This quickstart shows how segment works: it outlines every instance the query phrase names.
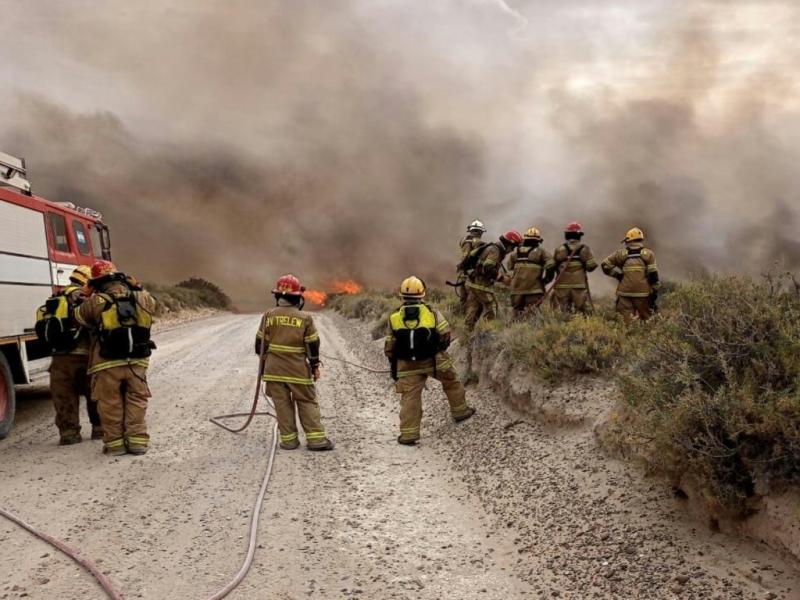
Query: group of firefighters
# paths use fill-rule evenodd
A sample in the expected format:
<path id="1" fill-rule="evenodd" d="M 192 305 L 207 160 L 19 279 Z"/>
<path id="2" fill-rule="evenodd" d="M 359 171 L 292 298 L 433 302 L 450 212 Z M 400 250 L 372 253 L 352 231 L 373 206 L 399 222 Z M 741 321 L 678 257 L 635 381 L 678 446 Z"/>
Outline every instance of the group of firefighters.
<path id="1" fill-rule="evenodd" d="M 101 260 L 90 266 L 79 266 L 71 273 L 69 285 L 48 300 L 37 312 L 36 330 L 40 341 L 51 350 L 50 382 L 60 445 L 73 445 L 82 442 L 79 408 L 81 395 L 86 398 L 87 410 L 92 428 L 91 439 L 103 439 L 103 452 L 115 456 L 127 454 L 141 455 L 147 452 L 149 444 L 145 415 L 150 394 L 147 382 L 148 359 L 154 346 L 149 338 L 156 305 L 154 298 L 133 278 L 120 273 L 111 261 Z"/>
<path id="2" fill-rule="evenodd" d="M 534 313 L 551 296 L 553 306 L 565 312 L 587 313 L 593 308 L 587 275 L 599 266 L 589 246 L 583 242 L 584 232 L 580 223 L 572 222 L 565 227 L 564 240 L 552 254 L 542 247 L 543 239 L 539 229 L 531 226 L 523 235 L 514 230 L 506 232 L 495 242 L 485 242 L 481 239 L 487 228 L 477 219 L 467 227 L 467 234 L 460 243 L 462 261 L 458 264 L 458 280 L 454 285 L 461 289 L 461 308 L 465 315 L 467 329 L 472 331 L 481 317 L 490 320 L 495 319 L 497 306 L 495 284 L 504 283 L 510 288 L 511 302 L 515 319 Z M 605 274 L 618 280 L 616 309 L 625 321 L 649 319 L 655 311 L 658 292 L 660 286 L 658 269 L 654 252 L 645 246 L 645 234 L 635 226 L 627 232 L 623 241 L 624 247 L 609 255 L 600 265 Z"/>
<path id="3" fill-rule="evenodd" d="M 71 285 L 52 298 L 38 311 L 37 332 L 53 351 L 51 384 L 61 445 L 80 442 L 79 395 L 86 395 L 93 438 L 103 437 L 106 454 L 145 454 L 149 441 L 144 417 L 149 393 L 146 375 L 152 344 L 149 335 L 156 301 L 132 278 L 121 273 L 109 261 L 99 261 L 90 268 L 80 266 L 71 274 Z M 511 229 L 494 242 L 483 242 L 484 224 L 476 220 L 469 225 L 462 241 L 457 287 L 463 286 L 462 303 L 467 329 L 472 332 L 480 318 L 495 319 L 497 306 L 495 284 L 502 283 L 510 287 L 512 310 L 517 319 L 533 313 L 552 295 L 552 306 L 566 312 L 588 313 L 592 308 L 587 275 L 598 267 L 579 222 L 566 225 L 564 242 L 551 254 L 543 248 L 541 231 L 533 226 L 523 234 Z M 278 422 L 281 448 L 292 451 L 300 446 L 297 417 L 303 429 L 308 450 L 331 450 L 334 446 L 323 428 L 314 385 L 321 375 L 320 338 L 311 315 L 303 310 L 305 289 L 294 275 L 284 275 L 277 282 L 273 290 L 276 306 L 263 315 L 256 335 L 255 351 L 260 357 L 267 394 L 272 398 Z M 443 314 L 425 302 L 426 286 L 420 278 L 411 275 L 400 284 L 401 306 L 389 316 L 384 350 L 400 401 L 400 445 L 414 445 L 420 438 L 423 391 L 429 376 L 441 382 L 454 421 L 459 424 L 473 416 L 476 410 L 467 404 L 465 390 L 448 352 L 452 329 Z M 610 255 L 600 265 L 604 273 L 617 279 L 617 310 L 626 321 L 648 319 L 653 314 L 660 282 L 654 252 L 645 246 L 644 232 L 634 227 L 625 235 L 624 247 Z"/>

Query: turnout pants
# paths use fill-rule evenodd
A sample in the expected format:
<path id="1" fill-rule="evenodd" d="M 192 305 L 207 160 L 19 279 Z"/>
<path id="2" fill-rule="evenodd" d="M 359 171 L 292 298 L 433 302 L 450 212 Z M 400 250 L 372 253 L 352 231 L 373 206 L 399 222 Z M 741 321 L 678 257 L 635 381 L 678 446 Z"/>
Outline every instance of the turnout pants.
<path id="1" fill-rule="evenodd" d="M 555 289 L 553 297 L 554 307 L 560 309 L 563 313 L 576 312 L 586 314 L 590 312 L 591 308 L 589 300 L 589 293 L 587 289 Z"/>
<path id="2" fill-rule="evenodd" d="M 316 399 L 316 393 L 314 385 L 266 381 L 267 394 L 272 398 L 275 407 L 281 442 L 290 445 L 298 439 L 298 431 L 296 421 L 296 412 L 305 433 L 308 446 L 324 445 L 328 442 L 322 423 L 319 405 Z"/>
<path id="3" fill-rule="evenodd" d="M 110 450 L 123 446 L 132 447 L 148 447 L 149 441 L 145 419 L 148 400 L 151 396 L 146 378 L 147 368 L 136 365 L 126 365 L 113 367 L 99 371 L 93 375 L 92 394 L 97 400 L 104 433 L 104 446 Z"/>
<path id="4" fill-rule="evenodd" d="M 644 321 L 648 320 L 652 315 L 652 305 L 649 297 L 634 297 L 618 296 L 616 305 L 617 311 L 622 317 L 625 322 L 630 322 L 638 318 L 639 320 Z"/>
<path id="5" fill-rule="evenodd" d="M 491 320 L 495 319 L 496 315 L 495 307 L 496 301 L 494 293 L 467 287 L 467 292 L 465 314 L 466 327 L 468 331 L 472 331 L 480 318 L 482 317 L 487 320 Z"/>
<path id="6" fill-rule="evenodd" d="M 543 293 L 539 293 L 535 294 L 514 294 L 511 298 L 511 302 L 515 317 L 518 318 L 525 316 L 525 314 L 531 314 L 540 308 L 543 297 Z"/>
<path id="7" fill-rule="evenodd" d="M 404 440 L 418 440 L 420 436 L 420 431 L 422 416 L 422 393 L 428 377 L 433 375 L 423 374 L 418 374 L 400 378 L 395 385 L 396 391 L 401 394 L 400 421 L 400 437 Z M 451 367 L 436 373 L 435 377 L 441 384 L 450 406 L 451 414 L 456 417 L 466 414 L 469 409 L 466 402 L 465 390 L 454 368 Z"/>
<path id="8" fill-rule="evenodd" d="M 100 419 L 97 406 L 97 402 L 92 399 L 90 389 L 90 381 L 87 371 L 89 358 L 86 354 L 53 355 L 50 371 L 50 388 L 55 410 L 55 423 L 62 437 L 78 435 L 81 429 L 79 413 L 81 396 L 86 397 L 86 407 L 90 422 L 94 428 L 100 428 Z"/>

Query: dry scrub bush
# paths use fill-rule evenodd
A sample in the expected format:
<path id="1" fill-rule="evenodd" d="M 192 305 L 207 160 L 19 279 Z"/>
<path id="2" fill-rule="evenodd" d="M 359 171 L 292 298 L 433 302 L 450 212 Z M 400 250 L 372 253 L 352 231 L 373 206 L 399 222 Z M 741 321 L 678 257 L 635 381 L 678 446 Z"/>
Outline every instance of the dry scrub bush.
<path id="1" fill-rule="evenodd" d="M 192 278 L 173 286 L 167 286 L 155 284 L 145 284 L 144 288 L 151 292 L 158 301 L 157 310 L 157 315 L 162 315 L 174 312 L 203 308 L 211 308 L 225 310 L 230 310 L 232 306 L 230 299 L 221 289 L 212 283 L 199 278 Z"/>
<path id="2" fill-rule="evenodd" d="M 502 345 L 508 349 L 513 360 L 528 365 L 533 373 L 548 383 L 558 383 L 578 374 L 596 374 L 613 370 L 623 355 L 623 350 L 626 340 L 626 329 L 618 322 L 599 316 L 570 316 L 546 309 L 532 318 L 503 327 L 498 333 Z"/>
<path id="3" fill-rule="evenodd" d="M 715 276 L 696 279 L 678 286 L 670 295 L 664 307 L 665 317 L 626 351 L 629 366 L 619 376 L 620 389 L 630 408 L 629 426 L 646 447 L 644 455 L 651 466 L 678 479 L 687 473 L 706 487 L 706 493 L 725 507 L 746 515 L 750 498 L 773 485 L 800 482 L 800 298 L 787 278 L 768 277 L 763 282 L 736 276 Z"/>

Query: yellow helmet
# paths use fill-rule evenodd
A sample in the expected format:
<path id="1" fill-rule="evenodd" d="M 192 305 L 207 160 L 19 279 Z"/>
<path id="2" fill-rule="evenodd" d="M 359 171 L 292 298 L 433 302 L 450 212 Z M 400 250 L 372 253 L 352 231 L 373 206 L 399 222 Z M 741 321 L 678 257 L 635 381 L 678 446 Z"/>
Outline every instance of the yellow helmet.
<path id="1" fill-rule="evenodd" d="M 541 233 L 539 229 L 535 227 L 530 227 L 532 228 L 527 229 L 524 234 L 524 238 L 529 239 L 533 239 L 537 240 L 542 241 Z"/>
<path id="2" fill-rule="evenodd" d="M 81 265 L 74 269 L 69 278 L 73 283 L 83 286 L 87 285 L 91 277 L 91 268 L 85 265 Z"/>
<path id="3" fill-rule="evenodd" d="M 426 287 L 424 282 L 419 278 L 415 276 L 410 276 L 401 283 L 400 290 L 400 295 L 404 298 L 413 298 L 420 299 L 424 297 L 426 293 Z"/>
<path id="4" fill-rule="evenodd" d="M 640 241 L 644 241 L 645 237 L 644 233 L 641 229 L 634 227 L 627 232 L 624 240 L 623 241 L 627 243 L 632 242 Z"/>

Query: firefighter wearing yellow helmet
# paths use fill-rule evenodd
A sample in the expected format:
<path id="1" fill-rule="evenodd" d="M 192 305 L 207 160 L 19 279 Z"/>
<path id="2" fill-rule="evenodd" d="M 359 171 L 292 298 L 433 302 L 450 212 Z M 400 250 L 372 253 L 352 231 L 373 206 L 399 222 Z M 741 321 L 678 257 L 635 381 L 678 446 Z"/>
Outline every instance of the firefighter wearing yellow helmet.
<path id="1" fill-rule="evenodd" d="M 439 381 L 448 400 L 453 418 L 456 422 L 466 421 L 474 414 L 475 410 L 467 405 L 465 390 L 454 368 L 454 362 L 447 352 L 451 338 L 450 326 L 442 314 L 424 302 L 426 291 L 424 281 L 413 275 L 402 282 L 400 289 L 403 305 L 390 316 L 385 343 L 385 355 L 389 360 L 396 390 L 401 396 L 399 444 L 413 445 L 419 440 L 422 415 L 422 392 L 429 376 Z"/>
<path id="2" fill-rule="evenodd" d="M 540 306 L 545 293 L 545 286 L 553 279 L 555 271 L 555 263 L 552 256 L 541 246 L 543 239 L 539 229 L 531 227 L 524 234 L 522 244 L 511 253 L 508 264 L 511 294 L 511 302 L 515 318 L 519 318 Z"/>
<path id="3" fill-rule="evenodd" d="M 91 339 L 88 330 L 77 323 L 74 318 L 74 310 L 90 295 L 88 284 L 92 272 L 88 266 L 82 265 L 75 268 L 69 278 L 71 283 L 59 293 L 50 298 L 37 312 L 36 332 L 40 340 L 52 354 L 50 373 L 50 388 L 55 410 L 55 424 L 59 430 L 59 445 L 70 445 L 82 442 L 80 418 L 80 397 L 85 396 L 87 411 L 92 428 L 91 439 L 102 439 L 103 433 L 96 403 L 91 397 L 88 370 Z"/>
<path id="4" fill-rule="evenodd" d="M 645 234 L 640 228 L 632 228 L 627 233 L 623 241 L 624 247 L 612 254 L 603 261 L 601 267 L 605 274 L 618 280 L 617 295 L 617 311 L 627 323 L 635 319 L 644 321 L 650 318 L 655 311 L 658 291 L 660 286 L 658 269 L 655 255 L 652 250 L 645 247 Z"/>

